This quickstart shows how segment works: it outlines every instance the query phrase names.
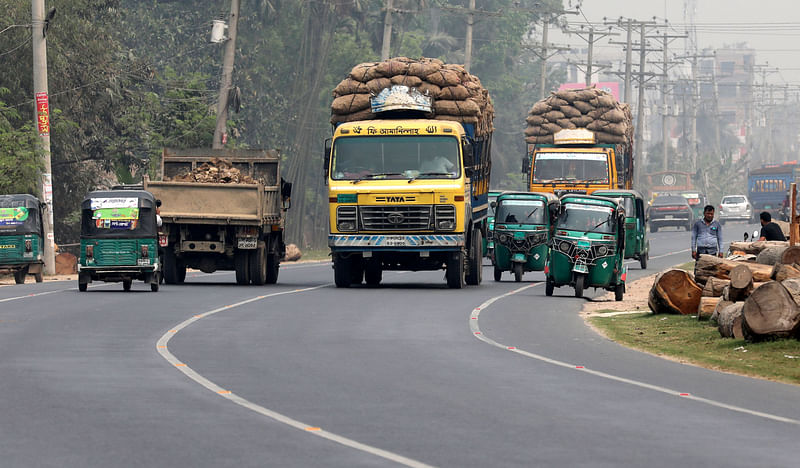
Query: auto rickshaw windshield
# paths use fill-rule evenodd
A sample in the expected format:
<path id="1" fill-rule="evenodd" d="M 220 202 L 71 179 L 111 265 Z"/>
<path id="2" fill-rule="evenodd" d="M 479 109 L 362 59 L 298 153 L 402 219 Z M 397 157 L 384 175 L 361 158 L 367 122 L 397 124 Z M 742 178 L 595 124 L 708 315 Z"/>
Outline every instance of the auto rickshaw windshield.
<path id="1" fill-rule="evenodd" d="M 501 223 L 516 224 L 544 224 L 546 210 L 542 201 L 536 200 L 502 200 L 497 207 L 497 214 L 495 218 L 495 224 Z"/>
<path id="2" fill-rule="evenodd" d="M 22 206 L 17 206 L 13 207 L 0 207 L 0 235 L 39 234 L 41 229 L 39 213 L 38 209 Z"/>
<path id="3" fill-rule="evenodd" d="M 608 234 L 613 234 L 616 228 L 612 208 L 604 206 L 566 203 L 558 221 L 558 228 L 566 230 L 603 233 Z"/>
<path id="4" fill-rule="evenodd" d="M 82 209 L 82 235 L 94 237 L 111 238 L 150 237 L 156 235 L 157 229 L 153 209 L 149 207 L 139 207 L 139 198 L 92 198 L 90 207 Z"/>

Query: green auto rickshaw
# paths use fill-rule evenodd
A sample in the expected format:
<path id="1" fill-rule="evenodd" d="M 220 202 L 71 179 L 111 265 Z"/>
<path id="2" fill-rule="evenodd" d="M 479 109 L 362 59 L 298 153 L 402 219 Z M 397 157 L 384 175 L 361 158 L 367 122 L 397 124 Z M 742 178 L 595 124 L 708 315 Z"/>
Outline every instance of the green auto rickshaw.
<path id="1" fill-rule="evenodd" d="M 572 195 L 568 194 L 561 197 L 558 217 L 545 271 L 546 279 L 546 295 L 551 296 L 555 287 L 568 285 L 574 287 L 576 297 L 583 297 L 583 292 L 586 287 L 601 288 L 615 292 L 615 300 L 622 301 L 625 288 L 626 270 L 624 265 L 625 237 L 625 217 L 623 207 L 614 199 L 590 195 Z"/>
<path id="2" fill-rule="evenodd" d="M 81 206 L 81 234 L 78 283 L 80 291 L 86 291 L 91 281 L 122 282 L 124 291 L 130 291 L 133 280 L 141 280 L 149 284 L 152 291 L 158 291 L 161 273 L 158 251 L 158 233 L 155 198 L 150 192 L 139 190 L 111 190 L 90 192 L 84 199 Z"/>
<path id="3" fill-rule="evenodd" d="M 487 232 L 485 237 L 483 240 L 483 256 L 488 258 L 493 259 L 492 253 L 494 248 L 493 229 L 494 229 L 495 209 L 497 197 L 503 192 L 495 191 L 488 191 L 488 198 L 489 204 L 487 220 Z"/>
<path id="4" fill-rule="evenodd" d="M 36 282 L 43 282 L 43 230 L 41 214 L 42 204 L 36 197 L 26 194 L 14 194 L 12 195 L 0 195 L 0 271 L 13 273 L 16 284 L 23 284 L 28 274 L 34 275 Z"/>
<path id="5" fill-rule="evenodd" d="M 502 272 L 509 271 L 514 273 L 515 281 L 520 282 L 525 271 L 543 271 L 548 253 L 548 245 L 552 235 L 551 225 L 558 213 L 559 200 L 554 194 L 531 192 L 505 192 L 498 196 L 496 203 L 496 215 L 494 227 L 494 253 L 493 260 L 495 281 L 500 281 Z"/>
<path id="6" fill-rule="evenodd" d="M 620 200 L 625 212 L 625 248 L 624 259 L 638 259 L 642 269 L 646 269 L 649 256 L 649 241 L 647 237 L 646 212 L 644 198 L 638 191 L 621 189 L 617 190 L 598 190 L 593 192 L 592 195 L 606 197 Z"/>

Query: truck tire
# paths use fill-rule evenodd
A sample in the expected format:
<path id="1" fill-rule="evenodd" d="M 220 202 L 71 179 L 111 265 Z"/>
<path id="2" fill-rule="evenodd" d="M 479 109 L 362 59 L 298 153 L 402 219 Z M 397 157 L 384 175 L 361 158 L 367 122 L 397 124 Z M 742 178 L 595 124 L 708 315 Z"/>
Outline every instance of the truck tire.
<path id="1" fill-rule="evenodd" d="M 242 285 L 246 285 L 250 283 L 249 256 L 249 250 L 236 250 L 234 254 L 234 264 L 237 284 Z"/>
<path id="2" fill-rule="evenodd" d="M 455 289 L 462 289 L 465 285 L 465 276 L 464 259 L 465 255 L 461 250 L 448 258 L 446 264 L 446 279 L 448 288 Z"/>
<path id="3" fill-rule="evenodd" d="M 174 253 L 173 249 L 168 247 L 164 249 L 163 260 L 163 269 L 164 279 L 167 284 L 177 284 L 179 283 L 177 267 L 177 259 Z"/>
<path id="4" fill-rule="evenodd" d="M 362 260 L 355 258 L 351 257 L 350 262 L 351 285 L 360 285 L 364 281 L 365 271 L 364 265 Z"/>
<path id="5" fill-rule="evenodd" d="M 187 267 L 185 262 L 181 258 L 176 258 L 176 266 L 177 280 L 178 284 L 183 284 L 185 281 L 187 271 Z"/>
<path id="6" fill-rule="evenodd" d="M 267 262 L 266 247 L 263 241 L 259 241 L 257 249 L 250 254 L 250 280 L 255 285 L 265 285 L 267 278 Z"/>
<path id="7" fill-rule="evenodd" d="M 367 261 L 365 265 L 364 271 L 365 275 L 365 281 L 368 286 L 378 286 L 382 280 L 382 264 L 378 261 Z"/>
<path id="8" fill-rule="evenodd" d="M 266 284 L 275 284 L 278 278 L 280 265 L 280 259 L 277 254 L 271 254 L 267 256 L 267 273 Z"/>
<path id="9" fill-rule="evenodd" d="M 480 229 L 474 229 L 470 247 L 470 256 L 468 264 L 468 269 L 466 279 L 466 283 L 469 285 L 479 285 L 482 280 L 482 234 Z"/>
<path id="10" fill-rule="evenodd" d="M 336 255 L 334 259 L 334 274 L 335 284 L 337 288 L 349 288 L 351 283 L 352 275 L 350 270 L 352 263 L 349 258 L 346 258 L 340 255 Z"/>

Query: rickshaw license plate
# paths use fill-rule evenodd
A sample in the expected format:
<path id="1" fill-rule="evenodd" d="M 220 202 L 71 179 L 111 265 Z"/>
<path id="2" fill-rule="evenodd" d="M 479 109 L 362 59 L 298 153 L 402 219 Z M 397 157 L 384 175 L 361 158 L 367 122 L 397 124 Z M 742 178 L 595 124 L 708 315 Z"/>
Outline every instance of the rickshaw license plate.
<path id="1" fill-rule="evenodd" d="M 407 244 L 406 238 L 403 236 L 386 236 L 383 241 L 381 245 L 390 246 L 406 246 Z"/>
<path id="2" fill-rule="evenodd" d="M 238 238 L 238 242 L 237 247 L 240 249 L 257 249 L 257 238 L 253 237 L 251 238 Z"/>
<path id="3" fill-rule="evenodd" d="M 140 266 L 149 266 L 150 264 L 150 259 L 148 258 L 140 258 L 137 263 L 139 267 Z"/>
<path id="4" fill-rule="evenodd" d="M 574 264 L 573 270 L 574 272 L 583 273 L 587 273 L 588 271 L 587 266 L 582 264 L 576 264 L 575 266 Z"/>

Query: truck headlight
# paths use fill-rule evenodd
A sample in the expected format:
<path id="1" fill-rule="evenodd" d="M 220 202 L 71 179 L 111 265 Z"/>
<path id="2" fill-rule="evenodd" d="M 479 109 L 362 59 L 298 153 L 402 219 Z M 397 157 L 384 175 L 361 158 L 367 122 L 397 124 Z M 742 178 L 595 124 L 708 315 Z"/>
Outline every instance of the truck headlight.
<path id="1" fill-rule="evenodd" d="M 352 232 L 357 230 L 357 206 L 339 206 L 337 209 L 337 230 L 344 232 Z"/>
<path id="2" fill-rule="evenodd" d="M 435 205 L 435 228 L 438 230 L 451 231 L 456 229 L 456 209 L 454 205 Z"/>

